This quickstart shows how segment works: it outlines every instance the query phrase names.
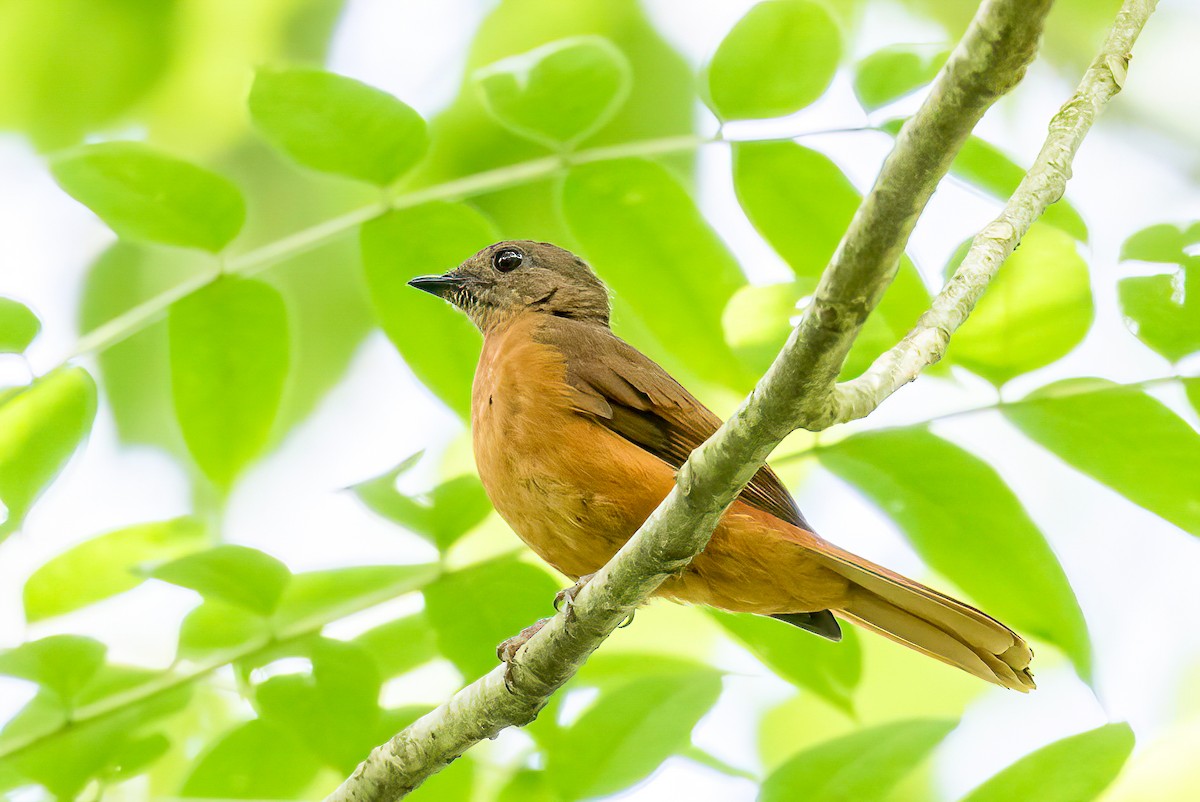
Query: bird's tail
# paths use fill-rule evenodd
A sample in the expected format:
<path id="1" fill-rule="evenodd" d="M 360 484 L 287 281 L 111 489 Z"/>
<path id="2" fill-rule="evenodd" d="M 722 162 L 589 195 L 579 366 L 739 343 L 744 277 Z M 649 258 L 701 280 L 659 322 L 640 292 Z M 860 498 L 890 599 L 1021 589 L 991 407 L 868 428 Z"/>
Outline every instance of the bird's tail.
<path id="1" fill-rule="evenodd" d="M 823 543 L 814 551 L 827 567 L 849 580 L 851 585 L 845 604 L 834 611 L 836 615 L 990 682 L 1022 692 L 1028 692 L 1036 687 L 1029 667 L 1033 652 L 1019 635 L 998 621 L 974 608 L 829 544 Z"/>

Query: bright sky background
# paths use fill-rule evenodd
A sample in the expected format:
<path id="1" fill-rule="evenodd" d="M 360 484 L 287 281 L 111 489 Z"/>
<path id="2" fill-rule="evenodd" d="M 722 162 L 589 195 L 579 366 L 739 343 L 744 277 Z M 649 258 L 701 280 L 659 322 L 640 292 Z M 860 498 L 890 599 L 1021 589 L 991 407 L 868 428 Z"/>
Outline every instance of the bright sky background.
<path id="1" fill-rule="evenodd" d="M 945 793 L 953 799 L 1031 747 L 1112 720 L 1130 720 L 1143 750 L 1177 718 L 1171 703 L 1187 671 L 1195 678 L 1200 657 L 1200 549 L 1195 539 L 1065 467 L 1020 436 L 993 412 L 939 423 L 934 430 L 989 460 L 1013 486 L 1060 556 L 1090 625 L 1097 654 L 1099 700 L 1055 657 L 1038 672 L 1040 691 L 1025 698 L 996 689 L 981 695 L 938 755 L 935 771 Z M 267 549 L 297 570 L 372 562 L 418 562 L 434 556 L 337 489 L 381 471 L 434 442 L 462 449 L 461 424 L 416 382 L 382 334 L 369 337 L 345 378 L 311 417 L 238 485 L 227 515 L 230 540 Z M 74 542 L 118 526 L 177 515 L 190 510 L 188 482 L 178 466 L 153 450 L 119 450 L 111 416 L 102 404 L 91 440 L 4 549 L 0 567 L 0 647 L 61 631 L 86 632 L 108 642 L 112 659 L 165 667 L 174 653 L 177 623 L 194 603 L 191 593 L 157 584 L 25 631 L 19 603 L 22 581 L 36 566 Z M 1007 397 L 1082 371 L 1124 382 L 1167 375 L 1173 371 L 1124 330 L 1115 301 L 1114 280 L 1138 269 L 1116 263 L 1124 237 L 1151 222 L 1200 220 L 1195 182 L 1200 160 L 1177 141 L 1128 127 L 1114 114 L 1101 120 L 1077 160 L 1068 194 L 1089 225 L 1093 240 L 1087 254 L 1094 282 L 1097 321 L 1084 346 L 1056 365 L 1012 382 Z M 29 354 L 34 370 L 46 370 L 71 349 L 81 275 L 91 259 L 114 239 L 107 229 L 54 185 L 41 160 L 15 136 L 0 136 L 0 292 L 32 305 L 46 327 Z M 350 0 L 335 39 L 329 68 L 390 90 L 429 117 L 459 90 L 462 54 L 488 4 L 466 0 Z M 1185 130 L 1199 127 L 1200 5 L 1167 0 L 1138 43 L 1125 93 L 1115 102 L 1151 119 L 1169 118 Z M 892 525 L 840 482 L 818 470 L 796 492 L 802 507 L 826 537 L 903 572 L 923 571 Z M 754 767 L 753 711 L 785 699 L 789 688 L 738 653 L 726 661 L 747 675 L 730 678 L 722 701 L 700 726 L 699 742 L 734 765 Z M 790 274 L 744 219 L 733 198 L 727 150 L 719 146 L 702 151 L 700 182 L 705 213 L 756 281 L 770 282 Z M 1039 64 L 1013 99 L 987 116 L 979 132 L 1027 164 L 1037 151 L 1048 120 L 1075 84 Z M 998 204 L 961 185 L 945 183 L 916 231 L 911 250 L 931 285 L 954 247 L 995 215 Z M 649 0 L 655 24 L 697 67 L 751 3 L 747 0 Z M 675 758 L 624 799 L 752 800 L 753 786 Z M 874 428 L 995 401 L 991 386 L 970 378 L 959 392 L 926 382 L 904 389 L 865 424 Z M 842 73 L 827 99 L 786 121 L 732 126 L 731 137 L 857 126 L 884 119 L 914 105 L 910 101 L 865 120 Z M 804 140 L 830 154 L 863 190 L 869 185 L 890 140 L 874 133 L 852 133 Z M 940 31 L 888 7 L 868 20 L 858 56 L 897 40 L 941 43 Z M 437 665 L 420 670 L 422 700 L 438 702 L 458 683 L 454 670 Z M 24 683 L 0 682 L 0 719 L 5 719 L 30 696 Z M 1153 393 L 1194 424 L 1200 424 L 1177 386 Z M 0 358 L 0 384 L 24 379 L 25 367 L 18 358 Z M 345 623 L 333 633 L 348 635 L 368 625 L 367 620 Z M 388 700 L 411 699 L 393 682 Z M 993 748 L 976 748 L 983 736 Z"/>

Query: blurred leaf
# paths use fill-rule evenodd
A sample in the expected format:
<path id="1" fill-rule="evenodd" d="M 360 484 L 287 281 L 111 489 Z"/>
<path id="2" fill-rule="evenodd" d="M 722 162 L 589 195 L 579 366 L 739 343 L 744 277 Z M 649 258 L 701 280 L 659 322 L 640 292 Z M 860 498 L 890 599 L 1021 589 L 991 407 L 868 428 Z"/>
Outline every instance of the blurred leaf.
<path id="1" fill-rule="evenodd" d="M 1200 349 L 1200 259 L 1195 265 L 1189 264 L 1178 273 L 1122 278 L 1118 284 L 1118 294 L 1126 324 L 1135 335 L 1158 354 L 1174 363 Z"/>
<path id="2" fill-rule="evenodd" d="M 610 121 L 630 93 L 632 81 L 631 68 L 625 55 L 608 40 L 599 36 L 578 36 L 555 41 L 522 54 L 502 59 L 474 72 L 473 77 L 485 109 L 501 124 L 519 135 L 555 148 L 584 140 Z"/>
<path id="3" fill-rule="evenodd" d="M 300 799 L 320 769 L 320 763 L 288 729 L 262 720 L 252 720 L 242 724 L 220 738 L 201 755 L 180 791 L 180 796 L 210 799 Z"/>
<path id="4" fill-rule="evenodd" d="M 106 647 L 94 639 L 73 635 L 55 635 L 27 642 L 15 648 L 0 651 L 0 675 L 15 677 L 33 682 L 54 695 L 63 707 L 70 708 L 84 687 L 94 678 L 104 661 Z"/>
<path id="5" fill-rule="evenodd" d="M 185 556 L 154 568 L 149 574 L 154 578 L 194 590 L 206 599 L 220 600 L 262 615 L 269 615 L 274 612 L 292 576 L 284 564 L 261 551 L 237 545 L 221 545 L 205 551 Z"/>
<path id="6" fill-rule="evenodd" d="M 35 314 L 24 304 L 8 298 L 0 297 L 0 353 L 21 353 L 27 348 L 40 331 L 41 323 Z"/>
<path id="7" fill-rule="evenodd" d="M 951 173 L 1002 202 L 1006 201 L 1016 190 L 1026 171 L 993 145 L 977 137 L 971 136 L 963 146 L 952 165 Z M 1079 213 L 1063 198 L 1046 208 L 1039 222 L 1060 230 L 1077 240 L 1086 243 L 1088 239 L 1087 227 Z M 901 129 L 904 119 L 895 119 L 884 123 L 880 128 L 894 135 Z"/>
<path id="8" fill-rule="evenodd" d="M 726 340 L 750 372 L 761 374 L 766 371 L 780 351 L 803 310 L 798 304 L 809 300 L 816 286 L 816 278 L 802 278 L 790 283 L 744 287 L 734 294 L 722 317 Z M 869 317 L 848 356 L 841 374 L 843 380 L 857 376 L 864 372 L 879 355 L 899 341 L 913 326 L 931 299 L 912 262 L 904 258 L 893 282 L 874 313 Z"/>
<path id="9" fill-rule="evenodd" d="M 725 337 L 732 350 L 751 372 L 764 373 L 778 354 L 801 314 L 798 304 L 815 290 L 817 282 L 816 278 L 800 278 L 793 282 L 765 285 L 747 285 L 735 292 L 723 313 L 722 324 Z"/>
<path id="10" fill-rule="evenodd" d="M 750 384 L 721 335 L 721 314 L 735 290 L 746 282 L 737 262 L 677 180 L 661 165 L 646 160 L 627 159 L 602 163 L 578 165 L 569 171 L 563 189 L 563 211 L 568 225 L 581 244 L 583 253 L 622 301 L 628 304 L 671 354 L 704 379 L 740 389 Z"/>
<path id="11" fill-rule="evenodd" d="M 241 230 L 245 217 L 245 204 L 237 187 L 224 177 L 136 142 L 106 142 L 78 147 L 56 156 L 50 163 L 51 174 L 65 191 L 90 209 L 121 237 L 203 249 L 214 253 L 222 250 Z"/>
<path id="12" fill-rule="evenodd" d="M 293 674 L 273 677 L 258 686 L 255 695 L 260 717 L 296 735 L 324 762 L 344 774 L 349 774 L 387 734 L 379 732 L 381 711 L 377 703 L 382 681 L 374 661 L 362 648 L 350 643 L 322 640 L 312 649 L 312 675 Z"/>
<path id="13" fill-rule="evenodd" d="M 0 541 L 20 527 L 36 499 L 64 466 L 90 429 L 96 411 L 96 389 L 93 380 L 83 368 L 61 368 L 37 380 L 30 386 L 0 397 L 0 500 L 8 515 L 0 524 Z"/>
<path id="14" fill-rule="evenodd" d="M 203 548 L 208 540 L 205 526 L 195 518 L 182 517 L 169 520 L 136 525 L 110 532 L 83 542 L 46 562 L 25 581 L 23 598 L 26 620 L 32 622 L 69 612 L 132 589 L 143 582 L 146 575 L 137 573 L 135 569 L 156 562 L 168 560 Z"/>
<path id="15" fill-rule="evenodd" d="M 171 404 L 166 320 L 153 323 L 94 355 L 99 369 L 97 377 L 123 444 L 156 444 L 182 456 L 185 450 Z M 102 252 L 90 266 L 84 279 L 79 303 L 78 324 L 80 332 L 91 332 L 141 303 L 211 270 L 211 257 L 200 252 L 118 241 Z"/>
<path id="16" fill-rule="evenodd" d="M 1122 246 L 1121 259 L 1170 264 L 1177 268 L 1173 273 L 1123 278 L 1118 284 L 1118 294 L 1126 323 L 1134 334 L 1157 353 L 1173 362 L 1200 350 L 1200 258 L 1186 252 L 1200 242 L 1200 222 L 1185 229 L 1168 223 L 1145 228 L 1129 237 Z"/>
<path id="17" fill-rule="evenodd" d="M 111 779 L 120 782 L 142 772 L 164 755 L 170 748 L 170 740 L 159 732 L 144 738 L 132 740 L 123 746 L 113 759 L 113 764 L 109 774 Z"/>
<path id="18" fill-rule="evenodd" d="M 178 3 L 173 0 L 56 0 L 52 2 L 11 2 L 0 4 L 0 128 L 24 130 L 39 148 L 55 148 L 76 143 L 87 133 L 114 122 L 149 90 L 160 76 L 170 57 L 174 19 Z"/>
<path id="19" fill-rule="evenodd" d="M 797 277 L 817 279 L 828 263 L 860 203 L 860 195 L 838 166 L 824 154 L 789 141 L 776 142 L 741 142 L 732 144 L 734 188 L 740 203 L 757 230 L 792 268 Z"/>
<path id="20" fill-rule="evenodd" d="M 955 333 L 947 351 L 947 359 L 976 373 L 998 386 L 1021 374 L 1046 366 L 1067 354 L 1083 340 L 1092 322 L 1094 312 L 1087 265 L 1079 254 L 1075 242 L 1061 232 L 1036 223 L 1022 240 L 1019 248 L 1004 264 L 965 323 Z M 965 255 L 970 244 L 964 244 L 946 267 L 948 278 Z"/>
<path id="21" fill-rule="evenodd" d="M 509 780 L 498 793 L 495 802 L 559 802 L 562 798 L 556 793 L 551 784 L 546 770 L 519 769 Z"/>
<path id="22" fill-rule="evenodd" d="M 1196 477 L 1200 477 L 1200 434 L 1165 405 L 1137 387 L 1127 387 L 1098 379 L 1079 379 L 1060 382 L 1041 388 L 1018 402 L 1000 407 L 1007 418 L 1027 435 L 1067 463 L 1136 503 L 1196 536 L 1200 536 L 1200 500 L 1196 493 Z"/>
<path id="23" fill-rule="evenodd" d="M 960 151 L 951 168 L 952 173 L 1002 201 L 1006 201 L 1016 190 L 1026 171 L 989 143 L 976 137 L 970 137 Z M 1088 228 L 1079 213 L 1063 198 L 1047 208 L 1040 219 L 1041 223 L 1058 229 L 1078 241 L 1088 242 Z"/>
<path id="24" fill-rule="evenodd" d="M 710 670 L 703 670 L 690 675 L 667 677 L 647 677 L 635 680 L 601 696 L 563 735 L 547 754 L 546 763 L 549 780 L 560 796 L 574 800 L 606 795 L 622 790 L 645 778 L 669 757 L 689 744 L 691 731 L 716 701 L 721 691 L 721 676 Z"/>
<path id="25" fill-rule="evenodd" d="M 756 229 L 793 268 L 799 280 L 794 285 L 775 285 L 777 289 L 743 288 L 734 298 L 736 309 L 727 306 L 724 317 L 727 335 L 752 362 L 748 366 L 756 376 L 765 371 L 793 329 L 791 319 L 800 316 L 795 303 L 810 296 L 861 201 L 860 195 L 839 168 L 825 155 L 791 142 L 735 143 L 734 147 L 734 184 L 738 199 Z M 847 379 L 861 374 L 877 356 L 897 342 L 910 329 L 929 304 L 931 298 L 912 262 L 904 257 L 894 281 L 853 347 L 842 374 Z M 792 298 L 790 309 L 784 298 Z"/>
<path id="26" fill-rule="evenodd" d="M 278 409 L 290 361 L 287 310 L 279 293 L 265 283 L 225 276 L 173 305 L 168 317 L 172 387 L 175 410 L 188 448 L 200 469 L 222 490 L 229 490 L 239 473 L 263 451 Z"/>
<path id="27" fill-rule="evenodd" d="M 1086 624 L 1074 594 L 1054 553 L 1015 495 L 993 468 L 967 451 L 920 428 L 902 428 L 854 435 L 820 451 L 821 465 L 857 488 L 895 521 L 925 562 L 968 594 L 985 609 L 1020 632 L 1052 642 L 1070 658 L 1080 676 L 1090 681 L 1092 653 Z"/>
<path id="28" fill-rule="evenodd" d="M 1184 390 L 1187 396 L 1194 409 L 1200 414 L 1200 377 L 1183 379 Z"/>
<path id="29" fill-rule="evenodd" d="M 1099 797 L 1120 772 L 1134 747 L 1134 735 L 1128 724 L 1111 724 L 1057 741 L 1024 757 L 991 778 L 966 796 L 961 802 L 1009 802 L 1014 799 L 1023 802 L 1089 802 Z"/>
<path id="30" fill-rule="evenodd" d="M 465 419 L 469 415 L 471 382 L 480 347 L 480 336 L 468 319 L 455 309 L 406 285 L 409 279 L 421 274 L 444 273 L 499 238 L 488 219 L 467 205 L 437 202 L 394 211 L 363 226 L 361 232 L 363 264 L 371 299 L 381 325 L 410 368 L 427 387 Z"/>
<path id="31" fill-rule="evenodd" d="M 40 731 L 36 740 L 0 762 L 13 768 L 21 775 L 41 785 L 60 799 L 75 799 L 93 778 L 111 778 L 122 764 L 137 756 L 137 746 L 145 741 L 146 730 L 154 727 L 159 720 L 184 708 L 190 697 L 190 688 L 185 686 L 166 690 L 137 703 L 121 707 L 101 717 L 77 722 L 50 732 Z M 113 673 L 127 681 L 116 684 L 114 691 L 127 687 L 130 677 L 142 682 L 154 673 L 116 668 Z M 5 728 L 0 740 L 17 734 L 11 721 Z M 109 667 L 104 667 L 95 677 L 99 682 Z M 36 696 L 30 707 L 39 704 Z"/>
<path id="32" fill-rule="evenodd" d="M 872 727 L 824 743 L 800 753 L 781 766 L 764 781 L 757 802 L 782 802 L 803 799 L 807 802 L 833 802 L 837 800 L 853 800 L 857 802 L 881 802 L 887 798 L 894 786 L 926 758 L 957 725 L 956 721 L 908 720 Z"/>
<path id="33" fill-rule="evenodd" d="M 948 58 L 950 50 L 935 50 L 927 46 L 918 46 L 901 44 L 884 47 L 867 56 L 856 64 L 853 86 L 856 95 L 865 110 L 873 111 L 909 94 L 931 82 Z"/>
<path id="34" fill-rule="evenodd" d="M 437 576 L 438 568 L 432 565 L 368 565 L 301 573 L 292 576 L 284 591 L 275 616 L 278 626 L 284 630 L 302 624 L 308 620 L 333 616 L 340 610 L 351 612 L 362 609 L 373 601 L 382 602 L 423 587 Z"/>
<path id="35" fill-rule="evenodd" d="M 636 77 L 628 100 L 589 143 L 597 146 L 692 132 L 696 119 L 693 69 L 651 23 L 640 0 L 608 0 L 602 3 L 549 3 L 539 0 L 508 0 L 492 6 L 474 33 L 466 65 L 467 80 L 454 103 L 432 121 L 431 154 L 418 169 L 412 185 L 420 187 L 545 155 L 544 148 L 505 129 L 484 109 L 479 94 L 469 77 L 474 70 L 502 59 L 569 36 L 596 34 L 614 43 L 628 59 Z M 559 183 L 550 180 L 519 185 L 473 199 L 473 203 L 511 235 L 554 242 L 575 249 L 559 212 Z M 694 154 L 678 153 L 671 161 L 683 171 L 694 161 Z"/>
<path id="36" fill-rule="evenodd" d="M 436 634 L 424 612 L 419 612 L 385 623 L 363 633 L 354 639 L 353 643 L 361 647 L 374 658 L 381 676 L 386 679 L 401 675 L 437 657 L 437 643 Z"/>
<path id="37" fill-rule="evenodd" d="M 270 623 L 266 617 L 250 610 L 213 598 L 204 601 L 185 616 L 180 627 L 178 647 L 179 656 L 186 659 L 201 660 L 224 652 L 240 651 L 266 644 L 272 635 Z"/>
<path id="38" fill-rule="evenodd" d="M 822 95 L 833 79 L 841 54 L 841 35 L 836 23 L 824 5 L 806 0 L 766 0 L 754 6 L 734 27 L 720 44 L 707 68 L 707 87 L 712 109 L 724 120 L 752 119 L 785 116 L 807 106 Z"/>
<path id="39" fill-rule="evenodd" d="M 460 538 L 484 520 L 493 508 L 478 476 L 464 475 L 447 480 L 427 493 L 416 496 L 408 496 L 396 490 L 396 479 L 412 467 L 414 460 L 410 457 L 384 474 L 354 485 L 353 491 L 372 511 L 420 535 L 444 552 Z"/>
<path id="40" fill-rule="evenodd" d="M 553 613 L 552 603 L 558 588 L 553 580 L 540 568 L 505 557 L 496 559 L 444 575 L 424 589 L 427 617 L 436 630 L 439 649 L 469 681 L 484 674 L 497 665 L 496 646 L 537 620 Z"/>
<path id="41" fill-rule="evenodd" d="M 746 614 L 732 614 L 710 609 L 711 615 L 755 656 L 780 677 L 815 693 L 850 716 L 854 713 L 853 693 L 862 677 L 862 655 L 856 632 L 843 626 L 843 642 L 835 643 L 771 618 Z"/>
<path id="42" fill-rule="evenodd" d="M 1138 231 L 1127 238 L 1121 248 L 1120 257 L 1122 261 L 1133 260 L 1160 263 L 1179 264 L 1188 257 L 1187 251 L 1200 242 L 1200 221 L 1186 227 L 1167 223 L 1154 225 Z"/>
<path id="43" fill-rule="evenodd" d="M 425 152 L 428 142 L 424 121 L 416 111 L 388 93 L 347 77 L 316 69 L 279 69 L 259 68 L 248 101 L 251 117 L 255 125 L 270 142 L 303 166 L 384 186 L 392 183 L 415 164 Z"/>

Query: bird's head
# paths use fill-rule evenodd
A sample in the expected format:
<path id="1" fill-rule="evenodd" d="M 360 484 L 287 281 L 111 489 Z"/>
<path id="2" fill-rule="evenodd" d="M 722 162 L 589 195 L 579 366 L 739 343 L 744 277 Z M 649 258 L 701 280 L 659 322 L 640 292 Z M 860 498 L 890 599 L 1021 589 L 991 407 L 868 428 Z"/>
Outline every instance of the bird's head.
<path id="1" fill-rule="evenodd" d="M 594 322 L 608 326 L 610 310 L 608 293 L 603 283 L 583 260 L 568 251 L 548 243 L 520 240 L 499 242 L 483 249 L 444 275 L 423 276 L 410 280 L 409 285 L 445 299 L 466 313 L 484 334 L 520 312 L 533 312 Z"/>

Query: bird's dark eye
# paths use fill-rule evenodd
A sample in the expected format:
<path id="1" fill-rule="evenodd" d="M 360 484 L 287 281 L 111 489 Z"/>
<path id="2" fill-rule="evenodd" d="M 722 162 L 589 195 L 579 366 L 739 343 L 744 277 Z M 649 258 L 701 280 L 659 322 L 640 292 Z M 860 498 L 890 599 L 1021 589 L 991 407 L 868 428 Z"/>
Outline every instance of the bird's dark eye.
<path id="1" fill-rule="evenodd" d="M 520 251 L 510 248 L 498 250 L 493 256 L 492 261 L 494 268 L 501 272 L 509 272 L 515 269 L 521 265 L 523 261 L 523 255 Z"/>

